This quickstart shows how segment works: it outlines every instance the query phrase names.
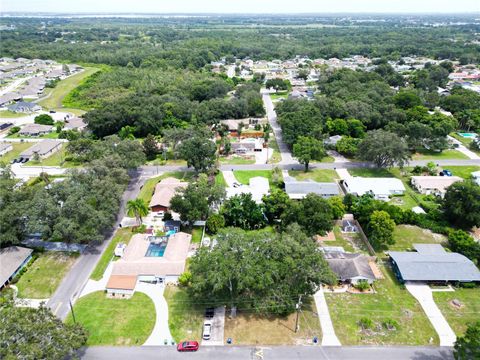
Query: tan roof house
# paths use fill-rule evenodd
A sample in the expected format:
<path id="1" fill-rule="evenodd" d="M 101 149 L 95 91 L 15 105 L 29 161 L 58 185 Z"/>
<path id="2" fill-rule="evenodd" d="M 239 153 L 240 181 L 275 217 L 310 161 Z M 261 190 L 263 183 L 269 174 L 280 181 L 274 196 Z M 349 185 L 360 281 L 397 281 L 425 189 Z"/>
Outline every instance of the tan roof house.
<path id="1" fill-rule="evenodd" d="M 170 207 L 170 202 L 176 192 L 176 189 L 181 188 L 186 188 L 189 184 L 186 182 L 182 182 L 174 177 L 169 177 L 164 179 L 155 186 L 155 190 L 149 205 L 150 209 L 154 212 L 163 211 L 168 211 Z"/>
<path id="2" fill-rule="evenodd" d="M 432 194 L 443 197 L 445 195 L 446 189 L 454 183 L 459 181 L 463 181 L 463 179 L 457 176 L 411 176 L 411 183 L 420 193 L 428 195 Z"/>

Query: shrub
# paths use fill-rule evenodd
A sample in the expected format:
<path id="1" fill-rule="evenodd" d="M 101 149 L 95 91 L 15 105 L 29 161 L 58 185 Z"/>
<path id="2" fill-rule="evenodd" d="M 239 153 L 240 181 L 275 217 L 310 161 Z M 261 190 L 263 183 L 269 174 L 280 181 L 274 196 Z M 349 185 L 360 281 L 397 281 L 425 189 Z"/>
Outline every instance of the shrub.
<path id="1" fill-rule="evenodd" d="M 392 319 L 388 319 L 382 323 L 383 327 L 384 327 L 388 330 L 396 330 L 400 327 L 399 326 L 398 322 Z"/>
<path id="2" fill-rule="evenodd" d="M 179 276 L 178 281 L 181 286 L 185 286 L 185 287 L 190 285 L 192 278 L 192 274 L 188 271 L 186 271 Z"/>
<path id="3" fill-rule="evenodd" d="M 17 126 L 15 126 L 11 128 L 10 129 L 8 134 L 11 135 L 15 134 L 19 132 L 21 128 Z"/>
<path id="4" fill-rule="evenodd" d="M 50 115 L 46 114 L 42 114 L 40 115 L 39 115 L 34 118 L 34 122 L 35 124 L 50 125 L 54 125 L 54 121 L 52 117 Z"/>
<path id="5" fill-rule="evenodd" d="M 143 224 L 139 226 L 133 228 L 133 233 L 137 233 L 136 234 L 140 233 L 144 233 L 145 232 L 147 228 L 145 224 Z"/>
<path id="6" fill-rule="evenodd" d="M 359 320 L 358 325 L 363 329 L 369 329 L 373 328 L 374 324 L 372 320 L 368 318 L 364 317 Z"/>
<path id="7" fill-rule="evenodd" d="M 210 215 L 206 222 L 206 226 L 209 233 L 212 234 L 216 234 L 219 230 L 225 226 L 225 220 L 223 216 L 219 214 L 214 214 Z"/>
<path id="8" fill-rule="evenodd" d="M 370 288 L 370 284 L 366 281 L 361 281 L 356 284 L 353 286 L 357 289 L 363 292 L 364 291 L 368 290 Z"/>
<path id="9" fill-rule="evenodd" d="M 169 212 L 165 212 L 163 218 L 164 222 L 165 221 L 173 220 L 173 217 L 171 213 Z"/>

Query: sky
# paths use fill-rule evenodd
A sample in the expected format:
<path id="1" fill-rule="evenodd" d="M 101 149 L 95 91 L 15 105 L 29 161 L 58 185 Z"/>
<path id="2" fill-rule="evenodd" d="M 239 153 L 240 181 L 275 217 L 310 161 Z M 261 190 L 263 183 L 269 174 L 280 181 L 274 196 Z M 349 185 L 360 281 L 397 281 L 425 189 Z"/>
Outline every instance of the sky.
<path id="1" fill-rule="evenodd" d="M 95 13 L 330 13 L 335 12 L 370 13 L 463 13 L 480 12 L 480 0 L 233 0 L 99 0 L 0 0 L 0 12 L 49 12 L 76 13 L 80 12 Z"/>

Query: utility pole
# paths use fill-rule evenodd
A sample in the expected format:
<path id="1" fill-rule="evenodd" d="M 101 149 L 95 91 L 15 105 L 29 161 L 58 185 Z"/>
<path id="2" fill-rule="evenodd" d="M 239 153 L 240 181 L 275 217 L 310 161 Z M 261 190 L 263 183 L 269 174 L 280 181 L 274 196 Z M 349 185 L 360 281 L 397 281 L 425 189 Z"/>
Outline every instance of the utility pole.
<path id="1" fill-rule="evenodd" d="M 72 315 L 72 317 L 75 324 L 76 322 L 76 320 L 73 308 L 71 301 L 71 299 L 69 299 L 69 304 Z"/>
<path id="2" fill-rule="evenodd" d="M 295 333 L 298 332 L 299 328 L 299 315 L 302 303 L 301 301 L 302 297 L 300 294 L 298 302 L 296 305 L 296 312 L 297 310 L 296 316 Z"/>

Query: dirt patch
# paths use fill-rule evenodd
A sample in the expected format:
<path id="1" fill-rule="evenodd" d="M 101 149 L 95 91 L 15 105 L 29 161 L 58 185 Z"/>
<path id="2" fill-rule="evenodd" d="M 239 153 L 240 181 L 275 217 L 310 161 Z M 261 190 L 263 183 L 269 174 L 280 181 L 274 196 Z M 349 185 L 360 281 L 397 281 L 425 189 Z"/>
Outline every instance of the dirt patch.
<path id="1" fill-rule="evenodd" d="M 449 301 L 450 306 L 454 308 L 455 309 L 462 309 L 464 306 L 464 304 L 459 301 L 461 300 L 456 299 L 452 299 L 454 300 Z"/>

